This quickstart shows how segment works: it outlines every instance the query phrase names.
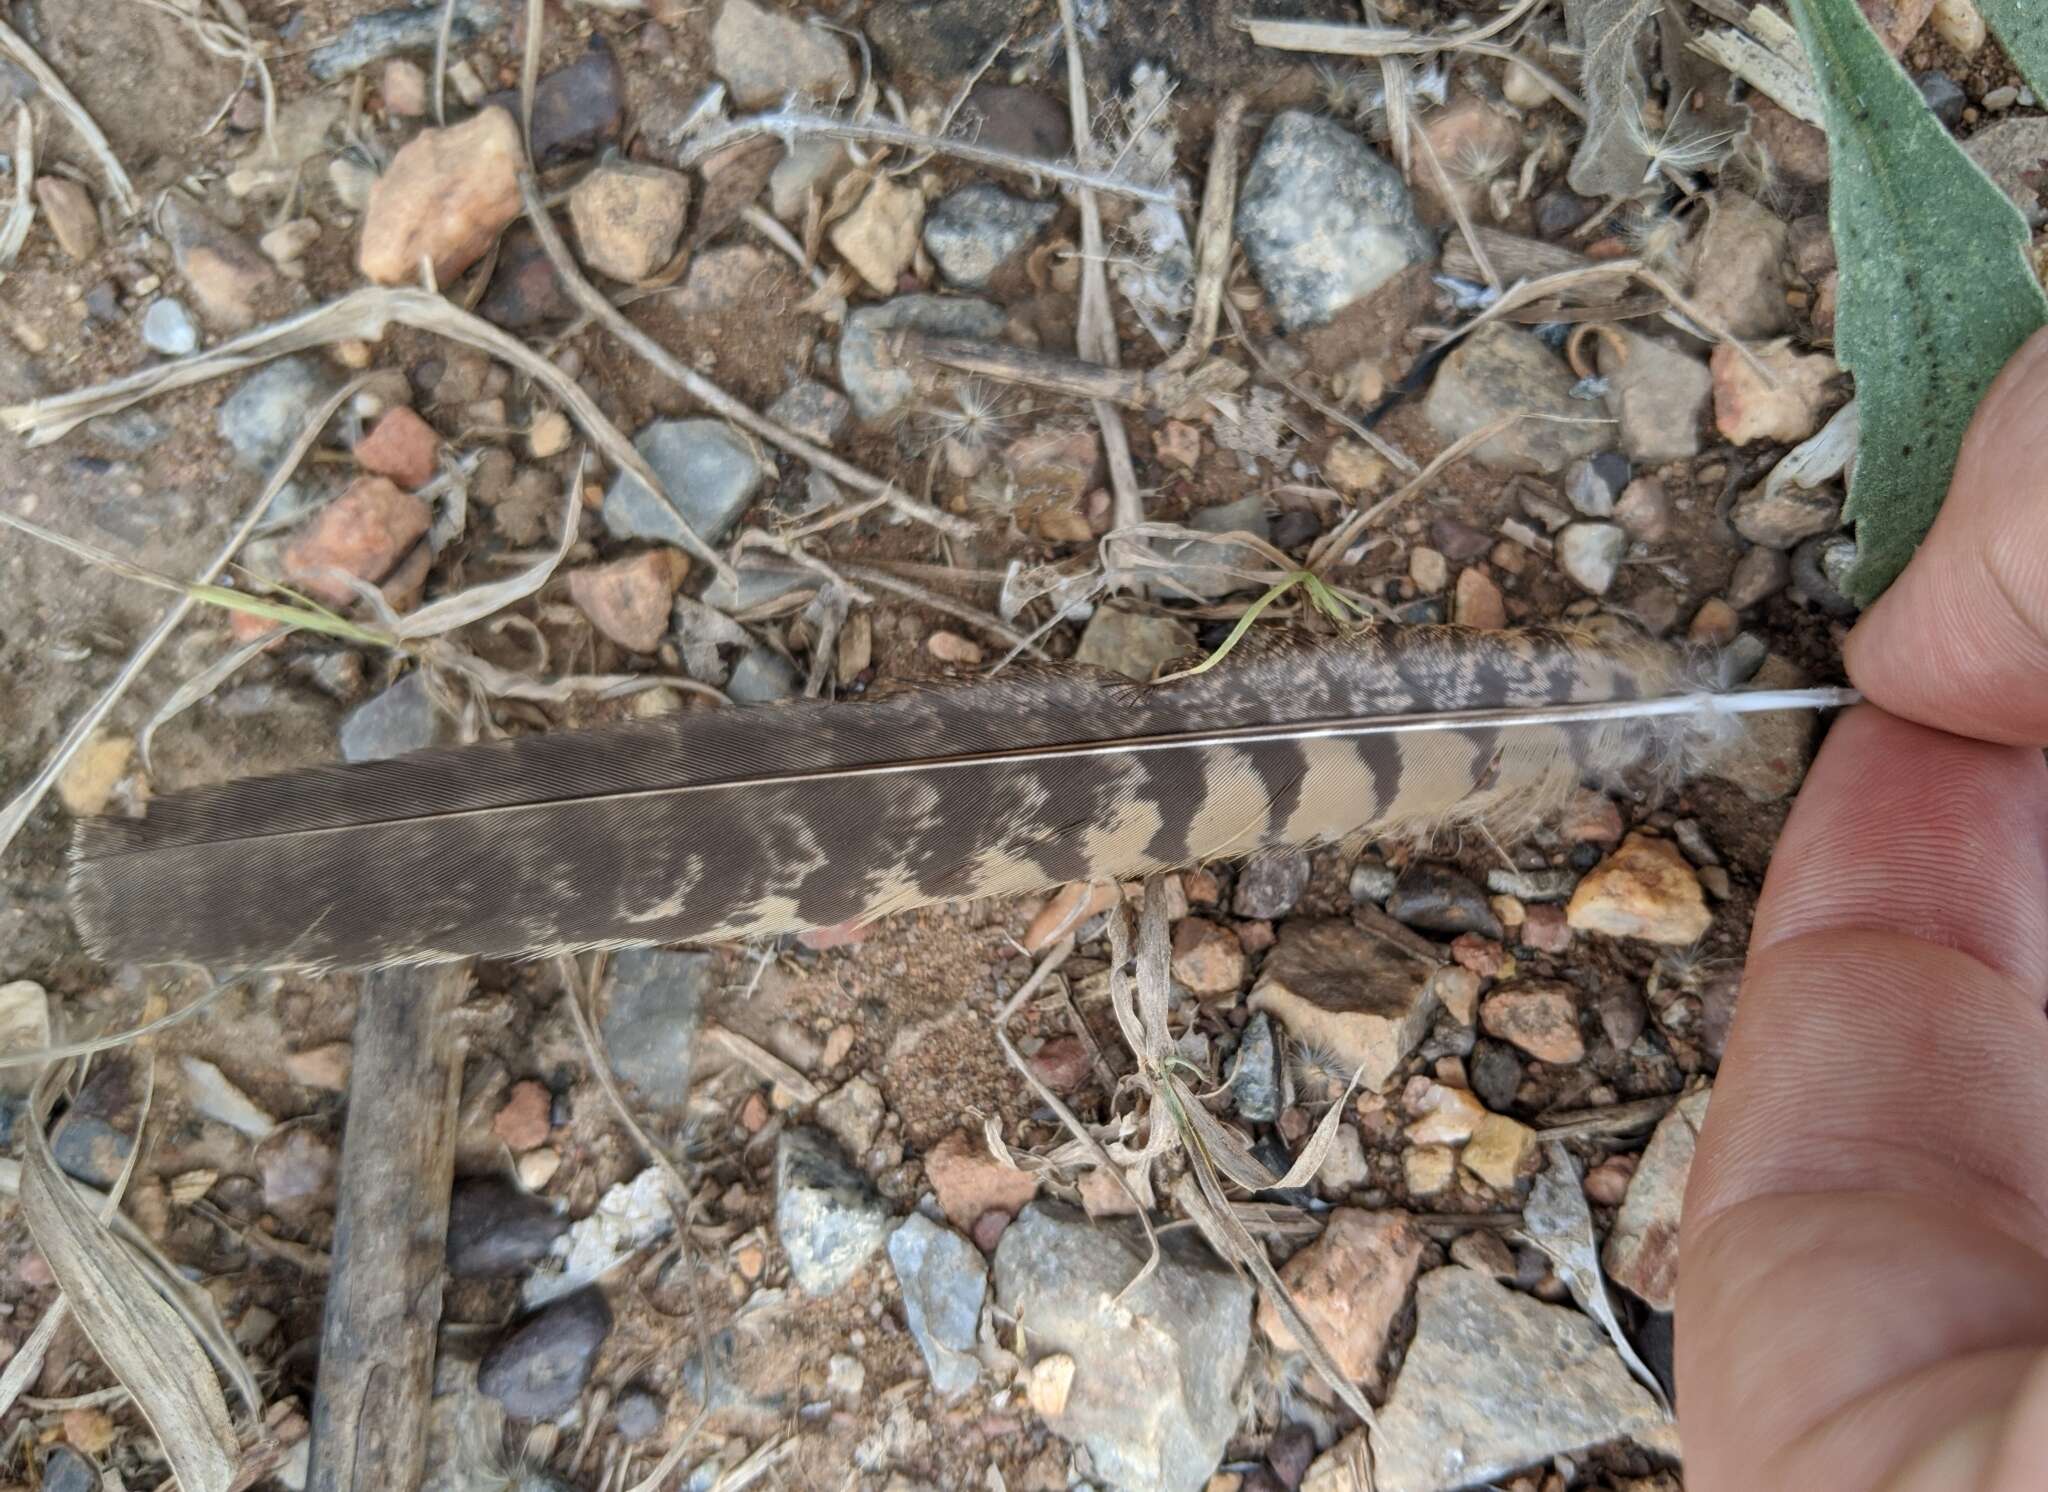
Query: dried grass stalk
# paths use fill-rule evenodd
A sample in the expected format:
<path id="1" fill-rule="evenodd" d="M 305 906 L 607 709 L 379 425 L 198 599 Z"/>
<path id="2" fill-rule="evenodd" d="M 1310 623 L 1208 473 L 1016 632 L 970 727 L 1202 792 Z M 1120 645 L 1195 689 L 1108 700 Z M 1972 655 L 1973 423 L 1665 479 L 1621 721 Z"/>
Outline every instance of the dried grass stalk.
<path id="1" fill-rule="evenodd" d="M 101 385 L 0 408 L 0 423 L 35 447 L 59 438 L 84 421 L 122 409 L 147 398 L 238 372 L 283 355 L 346 340 L 378 341 L 394 321 L 477 348 L 521 370 L 553 395 L 578 423 L 600 453 L 616 468 L 632 474 L 674 508 L 659 477 L 577 382 L 528 346 L 432 292 L 406 287 L 366 287 L 307 311 L 246 333 L 203 353 L 150 367 Z M 729 563 L 694 534 L 678 512 L 684 546 L 729 584 L 738 583 Z"/>
<path id="2" fill-rule="evenodd" d="M 157 1439 L 184 1492 L 230 1492 L 239 1465 L 239 1445 L 223 1394 L 198 1340 L 157 1291 L 131 1255 L 79 1197 L 54 1162 L 44 1125 L 67 1066 L 58 1065 L 47 1071 L 30 1103 L 27 1149 L 21 1172 L 21 1202 L 26 1223 L 80 1324 L 111 1372 L 128 1390 Z"/>
<path id="3" fill-rule="evenodd" d="M 140 210 L 140 202 L 129 177 L 94 120 L 58 76 L 29 44 L 5 22 L 0 20 L 0 50 L 32 76 L 46 97 L 79 135 L 100 166 L 109 187 L 124 215 L 132 216 Z"/>
<path id="4" fill-rule="evenodd" d="M 15 145 L 12 162 L 15 192 L 4 224 L 0 224 L 0 270 L 10 269 L 16 261 L 31 229 L 35 214 L 33 191 L 35 169 L 33 119 L 26 101 L 16 104 Z"/>

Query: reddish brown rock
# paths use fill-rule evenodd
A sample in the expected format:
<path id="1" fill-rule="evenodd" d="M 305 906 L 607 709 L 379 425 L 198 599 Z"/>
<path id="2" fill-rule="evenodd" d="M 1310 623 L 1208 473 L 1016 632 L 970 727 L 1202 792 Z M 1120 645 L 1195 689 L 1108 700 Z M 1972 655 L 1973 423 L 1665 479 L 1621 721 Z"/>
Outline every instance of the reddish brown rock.
<path id="1" fill-rule="evenodd" d="M 1187 917 L 1174 929 L 1172 969 L 1175 978 L 1198 997 L 1209 1000 L 1225 999 L 1236 994 L 1248 977 L 1249 968 L 1244 946 L 1231 931 L 1199 917 Z"/>
<path id="2" fill-rule="evenodd" d="M 1321 1238 L 1295 1253 L 1279 1271 L 1300 1310 L 1348 1378 L 1376 1391 L 1380 1382 L 1379 1359 L 1417 1273 L 1426 1239 L 1408 1213 L 1336 1208 Z M 1258 1312 L 1259 1327 L 1277 1350 L 1294 1351 L 1301 1345 L 1268 1301 L 1262 1298 Z"/>
<path id="3" fill-rule="evenodd" d="M 1075 1091 L 1087 1081 L 1093 1067 L 1087 1047 L 1075 1036 L 1063 1035 L 1048 1041 L 1026 1060 L 1036 1076 L 1056 1093 L 1065 1094 Z"/>
<path id="4" fill-rule="evenodd" d="M 1453 597 L 1453 619 L 1458 625 L 1491 630 L 1503 628 L 1507 622 L 1504 600 L 1500 589 L 1485 569 L 1472 565 L 1459 573 Z"/>
<path id="5" fill-rule="evenodd" d="M 1556 954 L 1566 951 L 1571 944 L 1573 936 L 1563 906 L 1539 902 L 1525 908 L 1525 917 L 1519 936 L 1524 946 L 1537 951 Z"/>
<path id="6" fill-rule="evenodd" d="M 671 602 L 690 567 L 686 555 L 664 546 L 608 563 L 575 571 L 567 577 L 571 598 L 603 635 L 633 652 L 652 653 L 669 627 Z"/>
<path id="7" fill-rule="evenodd" d="M 348 575 L 373 584 L 387 579 L 426 534 L 432 517 L 425 503 L 384 477 L 372 475 L 357 478 L 342 495 L 319 512 L 283 554 L 285 580 L 294 588 L 328 605 L 344 606 L 355 600 L 355 592 L 338 576 Z"/>
<path id="8" fill-rule="evenodd" d="M 491 1122 L 493 1134 L 515 1153 L 531 1150 L 547 1140 L 551 1127 L 552 1096 L 544 1085 L 530 1078 L 514 1085 L 506 1102 Z"/>
<path id="9" fill-rule="evenodd" d="M 1490 1035 L 1506 1041 L 1540 1061 L 1566 1065 L 1583 1059 L 1585 1050 L 1578 1026 L 1575 993 L 1571 985 L 1552 980 L 1530 980 L 1506 986 L 1489 995 L 1480 1006 L 1480 1025 Z"/>
<path id="10" fill-rule="evenodd" d="M 364 219 L 357 266 L 372 282 L 393 285 L 417 282 L 422 258 L 431 262 L 436 282 L 444 287 L 485 254 L 501 230 L 521 213 L 517 178 L 525 154 L 518 126 L 510 112 L 491 106 L 463 124 L 426 130 L 401 149 L 372 187 Z"/>
<path id="11" fill-rule="evenodd" d="M 368 472 L 387 477 L 406 489 L 417 489 L 431 480 L 435 473 L 440 438 L 436 430 L 409 407 L 401 405 L 387 410 L 356 444 L 353 454 L 358 465 Z"/>
<path id="12" fill-rule="evenodd" d="M 950 1224 L 965 1233 L 987 1211 L 1004 1211 L 1014 1216 L 1036 1194 L 1037 1182 L 1031 1174 L 1009 1168 L 990 1155 L 981 1139 L 963 1130 L 949 1135 L 923 1157 L 926 1178 Z"/>
<path id="13" fill-rule="evenodd" d="M 1117 904 L 1121 891 L 1116 885 L 1106 882 L 1074 882 L 1062 887 L 1044 902 L 1033 916 L 1022 941 L 1027 952 L 1040 953 L 1062 937 L 1077 931 L 1092 919 Z"/>
<path id="14" fill-rule="evenodd" d="M 1822 407 L 1840 370 L 1833 358 L 1825 353 L 1800 354 L 1785 340 L 1750 350 L 1748 358 L 1728 343 L 1717 346 L 1710 358 L 1716 426 L 1722 436 L 1737 446 L 1760 440 L 1789 445 L 1804 440 L 1819 428 Z"/>
<path id="15" fill-rule="evenodd" d="M 98 250 L 101 236 L 98 215 L 89 193 L 77 183 L 63 177 L 41 176 L 34 183 L 34 196 L 62 250 L 73 262 L 84 262 Z"/>

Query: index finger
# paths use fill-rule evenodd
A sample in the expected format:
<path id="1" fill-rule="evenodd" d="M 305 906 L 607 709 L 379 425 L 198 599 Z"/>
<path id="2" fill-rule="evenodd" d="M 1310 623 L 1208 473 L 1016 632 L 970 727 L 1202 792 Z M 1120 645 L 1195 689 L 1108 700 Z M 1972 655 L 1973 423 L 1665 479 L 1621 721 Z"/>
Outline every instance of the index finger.
<path id="1" fill-rule="evenodd" d="M 2031 336 L 1996 379 L 1966 434 L 1946 501 L 1922 546 L 1897 581 L 1855 626 L 1844 649 L 1848 674 L 1867 697 L 1895 715 L 1956 734 L 2007 744 L 2048 744 L 2048 330 Z"/>

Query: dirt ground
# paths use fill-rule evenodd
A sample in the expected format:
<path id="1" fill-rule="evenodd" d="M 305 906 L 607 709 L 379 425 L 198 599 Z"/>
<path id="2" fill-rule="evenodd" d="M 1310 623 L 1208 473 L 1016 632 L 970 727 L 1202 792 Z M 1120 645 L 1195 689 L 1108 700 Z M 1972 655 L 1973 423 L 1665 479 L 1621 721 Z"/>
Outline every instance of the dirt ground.
<path id="1" fill-rule="evenodd" d="M 568 1423 L 482 1431 L 512 1468 L 442 1485 L 538 1487 L 541 1466 L 572 1488 L 633 1487 L 681 1436 L 695 1437 L 670 1486 L 743 1486 L 727 1473 L 757 1454 L 756 1485 L 1056 1489 L 1073 1484 L 1069 1449 L 1015 1387 L 990 1380 L 952 1403 L 933 1395 L 886 1262 L 825 1299 L 795 1288 L 775 1237 L 774 1146 L 801 1106 L 759 1073 L 702 1043 L 689 1106 L 647 1120 L 690 1179 L 679 1238 L 646 1248 L 608 1284 L 615 1321 Z M 290 1211 L 274 1206 L 286 1144 L 311 1142 L 316 1171 L 339 1151 L 345 1094 L 294 1079 L 287 1058 L 350 1039 L 354 979 L 284 975 L 237 987 L 200 1017 L 100 1059 L 91 1075 L 159 1073 L 126 1211 L 210 1296 L 256 1367 L 287 1457 L 302 1439 L 314 1390 L 332 1181 Z M 1016 1148 L 1051 1149 L 1063 1132 L 996 1047 L 991 1018 L 1027 975 L 1035 900 L 950 906 L 884 920 L 853 943 L 724 949 L 704 1019 L 779 1055 L 824 1093 L 865 1076 L 886 1107 L 869 1179 L 902 1212 L 926 1190 L 920 1158 L 950 1135 L 993 1119 Z M 233 172 L 261 161 L 253 83 L 167 8 L 94 0 L 15 0 L 11 20 L 99 121 L 146 204 L 183 189 L 248 241 L 298 215 L 324 227 L 259 311 L 276 317 L 354 289 L 357 230 L 327 171 L 351 131 L 386 155 L 424 123 L 390 116 L 378 91 L 382 65 L 323 84 L 306 59 L 374 0 L 249 4 L 284 121 L 312 137 L 290 194 L 235 196 Z M 1626 826 L 1700 835 L 1723 869 L 1709 933 L 1683 955 L 1641 941 L 1579 936 L 1562 952 L 1519 951 L 1521 973 L 1567 979 L 1588 1016 L 1582 1062 L 1528 1065 L 1512 1110 L 1522 1120 L 1677 1094 L 1713 1075 L 1752 910 L 1787 803 L 1704 778 L 1614 790 Z M 1419 615 L 1410 557 L 1451 523 L 1478 534 L 1511 623 L 1580 619 L 1599 609 L 1680 639 L 1703 604 L 1724 593 L 1744 549 L 1729 514 L 1790 443 L 1728 444 L 1707 413 L 1698 455 L 1636 468 L 1661 482 L 1671 520 L 1596 601 L 1540 553 L 1496 538 L 1536 497 L 1569 511 L 1560 480 L 1454 463 L 1379 529 L 1388 539 L 1333 577 L 1397 614 Z M 235 377 L 198 384 L 39 448 L 0 436 L 0 506 L 173 575 L 196 574 L 220 545 L 261 479 L 229 458 L 217 422 Z M 515 1160 L 497 1124 L 519 1082 L 537 1079 L 553 1096 L 546 1146 L 561 1162 L 536 1190 L 573 1219 L 647 1165 L 593 1077 L 549 966 L 484 963 L 458 1018 L 467 1046 L 457 1170 L 509 1175 Z M 0 792 L 12 796 L 113 679 L 168 599 L 12 533 L 0 542 Z M 150 777 L 130 765 L 100 800 L 113 813 L 182 787 L 336 761 L 343 718 L 397 673 L 394 659 L 303 635 L 251 664 L 157 735 Z M 137 334 L 143 308 L 181 275 L 152 219 L 107 212 L 105 242 L 77 261 L 38 223 L 0 289 L 0 403 L 83 387 L 157 361 Z M 428 597 L 500 576 L 536 552 L 494 520 L 524 471 L 561 490 L 575 451 L 535 461 L 518 435 L 540 402 L 528 380 L 475 368 L 429 335 L 396 330 L 371 350 L 457 451 L 482 456 L 467 534 L 435 559 Z M 191 998 L 191 978 L 91 960 L 64 910 L 64 860 L 74 815 L 52 794 L 0 860 L 0 978 L 42 985 L 59 1041 L 125 1029 Z M 872 516 L 823 535 L 821 558 L 887 566 L 986 616 L 1011 565 L 1088 561 L 1096 540 L 1048 539 L 988 510 L 914 427 L 854 423 L 834 449 L 978 524 L 971 543 Z M 1179 78 L 1180 172 L 1199 183 L 1223 90 L 1248 91 L 1254 123 L 1326 91 L 1312 60 L 1254 49 L 1222 0 L 1111 0 L 1085 59 L 1099 94 L 1151 59 Z M 828 361 L 839 332 L 796 265 L 769 248 L 737 304 L 692 312 L 659 294 L 628 305 L 636 325 L 757 410 Z M 603 39 L 623 72 L 625 158 L 664 162 L 674 127 L 711 82 L 714 5 L 549 4 L 539 65 L 548 74 Z M 41 1486 L 52 1447 L 79 1448 L 118 1486 L 155 1487 L 166 1475 L 147 1427 L 70 1323 L 0 1426 L 0 1487 Z M 1148 518 L 1172 521 L 1256 493 L 1327 528 L 1346 505 L 1321 474 L 1344 428 L 1286 393 L 1287 460 L 1245 463 L 1210 442 L 1194 470 L 1167 462 L 1161 414 L 1124 413 Z M 1422 367 L 1426 328 L 1454 320 L 1447 295 L 1420 273 L 1314 335 L 1284 339 L 1241 263 L 1229 283 L 1248 330 L 1324 396 L 1365 362 L 1391 391 Z M 561 322 L 522 335 L 577 377 L 621 430 L 700 410 L 603 330 Z M 1332 1436 L 1344 1415 L 1257 1342 L 1224 1468 L 1254 1488 L 1275 1429 L 1306 1416 Z M 1739 628 L 1813 682 L 1837 681 L 1844 620 L 1792 586 L 1741 610 Z M 975 626 L 884 592 L 870 609 L 874 662 L 837 692 L 963 671 L 935 659 L 931 636 Z M 676 653 L 634 654 L 590 630 L 558 580 L 521 610 L 562 671 L 673 673 Z M 132 739 L 174 690 L 229 649 L 229 619 L 200 607 L 116 708 L 106 729 Z M 14 1203 L 0 1200 L 0 1360 L 19 1350 L 57 1294 Z M 1049 352 L 1072 353 L 1079 294 L 1051 256 L 1006 270 L 989 294 Z M 518 1309 L 516 1282 L 460 1280 L 450 1288 L 441 1331 L 444 1375 L 473 1360 Z M 1395 1125 L 1369 1140 L 1363 1203 L 1443 1219 L 1512 1205 L 1480 1188 L 1410 1199 Z M 1012 40 L 991 76 L 1064 104 L 1056 9 L 1042 1 L 1001 20 Z M 1517 1489 L 1676 1487 L 1675 1466 L 1626 1444 L 1525 1472 Z M 199 1114 L 175 1074 L 187 1055 L 211 1061 L 279 1127 L 259 1143 Z M 1477 879 L 1520 850 L 1561 860 L 1571 848 L 1548 826 L 1504 846 L 1472 834 L 1427 849 Z M 1065 972 L 1096 1044 L 1123 1054 L 1099 976 L 1108 955 L 1095 927 Z M 453 51 L 490 89 L 517 86 L 525 21 L 506 19 Z M 1905 60 L 1949 72 L 1973 100 L 2012 79 L 1993 45 L 1968 63 L 1927 32 Z M 633 700 L 499 706 L 493 723 L 510 733 L 624 717 Z M 1291 916 L 1349 915 L 1354 852 L 1324 849 Z M 786 532 L 807 498 L 806 467 L 786 457 L 748 523 Z M 1412 393 L 1387 407 L 1376 431 L 1421 461 L 1445 446 Z M 99 189 L 91 157 L 39 104 L 38 163 Z M 1825 213 L 1826 185 L 1786 171 L 1763 200 L 1788 225 Z M 1492 227 L 1539 237 L 1539 198 L 1564 190 L 1559 156 Z M 878 1 L 836 15 L 850 29 L 890 9 L 983 18 L 981 0 Z M 1825 351 L 1812 288 L 1787 261 L 1793 343 Z M 1086 405 L 1035 393 L 1018 428 L 1089 429 Z M 883 73 L 928 123 L 961 78 Z M 1030 1049 L 1071 1027 L 1065 1002 L 1041 998 L 1011 1028 Z M 1457 61 L 1450 96 L 1499 98 L 1499 61 Z M 1591 1012 L 1647 1002 L 1644 1036 L 1618 1050 Z M 1642 1150 L 1647 1128 L 1575 1141 L 1582 1166 Z M 1695 233 L 1724 173 L 1708 171 L 1667 205 Z M 804 667 L 816 638 L 782 615 L 754 626 Z M 622 553 L 590 510 L 568 568 Z M 1114 294 L 1126 364 L 1149 366 L 1160 354 Z M 1668 1328 L 1634 1302 L 1639 1347 L 1668 1376 Z M 917 177 L 928 197 L 987 175 L 942 157 Z M 659 1404 L 659 1424 L 627 1436 L 613 1408 L 636 1392 Z M 1457 9 L 1389 6 L 1389 21 L 1436 31 Z M 1191 614 L 1212 646 L 1248 597 Z M 1235 1041 L 1247 1014 L 1237 1001 L 1202 1017 L 1220 1040 Z M 1228 927 L 1234 868 L 1216 866 L 1218 901 L 1194 909 Z M 1081 232 L 1073 201 L 1041 239 L 1071 251 Z M 475 628 L 477 651 L 510 662 L 532 652 Z M 309 473 L 347 474 L 346 443 L 328 440 Z M 1344 7 L 1257 5 L 1253 12 L 1350 18 Z M 1074 1101 L 1100 1120 L 1117 1100 L 1099 1083 Z M 1555 106 L 1521 121 L 1525 143 L 1564 119 Z M 764 241 L 729 221 L 703 248 Z M 1227 330 L 1221 353 L 1273 387 Z M 1050 631 L 1046 652 L 1071 655 L 1080 625 Z M 477 423 L 478 401 L 505 407 L 504 429 Z M 857 1360 L 865 1388 L 848 1394 L 838 1358 Z M 549 175 L 562 188 L 591 164 L 587 154 Z M 1442 1262 L 1456 1229 L 1438 1228 L 1426 1262 Z M 1605 229 L 1574 248 L 1620 252 Z M 904 288 L 938 288 L 921 260 Z M 1449 1071 L 1415 1055 L 1403 1072 Z"/>

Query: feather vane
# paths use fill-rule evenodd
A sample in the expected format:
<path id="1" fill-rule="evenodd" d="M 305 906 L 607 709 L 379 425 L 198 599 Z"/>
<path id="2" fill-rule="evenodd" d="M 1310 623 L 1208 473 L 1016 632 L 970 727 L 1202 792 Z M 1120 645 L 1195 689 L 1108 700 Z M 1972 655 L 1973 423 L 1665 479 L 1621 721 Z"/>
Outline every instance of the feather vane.
<path id="1" fill-rule="evenodd" d="M 1221 858 L 1538 813 L 1582 780 L 1669 758 L 1689 741 L 1721 732 L 1745 696 L 1686 694 L 1687 662 L 1664 646 L 1539 629 L 1488 633 L 1450 627 L 1368 627 L 1333 641 L 1254 636 L 1208 672 L 1144 687 L 1091 668 L 1049 667 L 850 704 L 803 702 L 522 738 L 207 787 L 153 801 L 144 818 L 87 820 L 73 845 L 72 908 L 91 949 L 106 960 L 320 968 L 532 955 L 590 948 L 743 938 L 874 918 L 939 901 L 1020 894 L 1078 880 L 1123 879 Z"/>

